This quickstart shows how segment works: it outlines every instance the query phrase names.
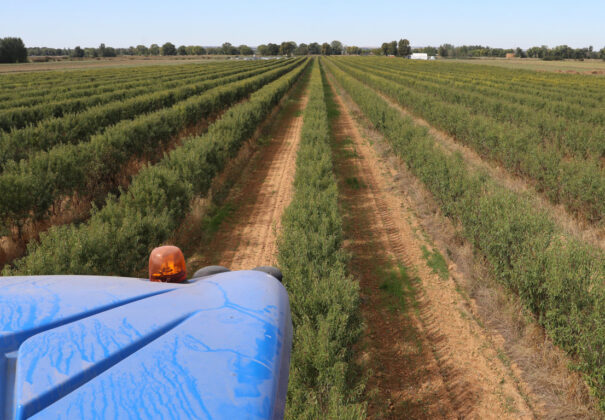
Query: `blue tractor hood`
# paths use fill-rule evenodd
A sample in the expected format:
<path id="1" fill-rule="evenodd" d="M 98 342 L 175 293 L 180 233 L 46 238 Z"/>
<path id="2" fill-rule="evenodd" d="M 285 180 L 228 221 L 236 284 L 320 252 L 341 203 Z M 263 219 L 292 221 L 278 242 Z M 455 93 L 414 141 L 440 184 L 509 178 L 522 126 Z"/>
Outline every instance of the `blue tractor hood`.
<path id="1" fill-rule="evenodd" d="M 292 332 L 288 297 L 283 285 L 272 276 L 258 271 L 234 271 L 199 279 L 190 284 L 157 283 L 133 278 L 87 276 L 50 276 L 4 277 L 0 281 L 0 416 L 5 419 L 205 419 L 261 419 L 282 417 L 285 403 Z"/>

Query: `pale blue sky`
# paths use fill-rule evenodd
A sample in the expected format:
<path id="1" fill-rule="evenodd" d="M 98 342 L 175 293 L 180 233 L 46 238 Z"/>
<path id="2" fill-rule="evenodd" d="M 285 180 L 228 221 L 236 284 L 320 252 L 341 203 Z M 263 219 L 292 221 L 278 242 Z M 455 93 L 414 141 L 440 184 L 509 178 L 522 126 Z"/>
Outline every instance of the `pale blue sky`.
<path id="1" fill-rule="evenodd" d="M 127 47 L 131 45 L 171 42 L 177 45 L 219 45 L 226 41 L 236 44 L 258 45 L 262 43 L 292 40 L 298 43 L 321 42 L 337 39 L 346 45 L 377 46 L 386 41 L 407 37 L 414 46 L 438 45 L 443 43 L 488 45 L 494 47 L 526 47 L 545 44 L 551 46 L 566 44 L 576 48 L 591 45 L 598 49 L 605 47 L 605 0 L 510 0 L 506 1 L 436 0 L 395 1 L 383 0 L 361 1 L 357 0 L 341 1 L 319 0 L 289 1 L 267 0 L 263 1 L 125 0 L 90 1 L 86 0 L 0 0 L 0 36 L 20 36 L 27 46 L 72 47 L 98 46 L 101 42 L 113 47 Z"/>

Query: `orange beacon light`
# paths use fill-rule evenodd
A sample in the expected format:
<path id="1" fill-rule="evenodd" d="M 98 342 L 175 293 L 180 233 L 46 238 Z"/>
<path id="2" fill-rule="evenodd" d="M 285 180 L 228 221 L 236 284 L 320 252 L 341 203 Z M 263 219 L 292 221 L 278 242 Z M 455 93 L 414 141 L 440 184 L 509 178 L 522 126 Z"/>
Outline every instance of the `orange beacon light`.
<path id="1" fill-rule="evenodd" d="M 160 282 L 180 283 L 186 280 L 186 271 L 185 260 L 183 254 L 179 248 L 175 246 L 161 246 L 152 250 L 149 260 L 149 281 Z"/>

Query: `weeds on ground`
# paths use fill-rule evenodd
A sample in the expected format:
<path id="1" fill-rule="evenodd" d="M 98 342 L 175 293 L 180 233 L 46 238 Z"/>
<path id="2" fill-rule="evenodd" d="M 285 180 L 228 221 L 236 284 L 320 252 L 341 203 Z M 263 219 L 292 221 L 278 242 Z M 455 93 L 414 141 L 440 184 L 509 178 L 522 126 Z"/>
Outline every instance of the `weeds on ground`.
<path id="1" fill-rule="evenodd" d="M 405 266 L 400 263 L 396 265 L 387 267 L 381 270 L 379 276 L 383 279 L 379 287 L 383 291 L 392 298 L 387 300 L 387 305 L 391 311 L 401 310 L 404 314 L 409 309 L 416 307 L 415 292 L 414 284 L 417 280 L 410 277 Z"/>
<path id="2" fill-rule="evenodd" d="M 366 185 L 356 177 L 347 177 L 345 180 L 346 184 L 351 188 L 356 189 L 361 189 L 366 187 Z"/>
<path id="3" fill-rule="evenodd" d="M 439 275 L 443 280 L 447 280 L 449 277 L 449 271 L 447 266 L 447 262 L 438 250 L 429 251 L 426 246 L 422 245 L 423 258 L 427 261 L 427 265 L 431 268 L 433 273 Z"/>

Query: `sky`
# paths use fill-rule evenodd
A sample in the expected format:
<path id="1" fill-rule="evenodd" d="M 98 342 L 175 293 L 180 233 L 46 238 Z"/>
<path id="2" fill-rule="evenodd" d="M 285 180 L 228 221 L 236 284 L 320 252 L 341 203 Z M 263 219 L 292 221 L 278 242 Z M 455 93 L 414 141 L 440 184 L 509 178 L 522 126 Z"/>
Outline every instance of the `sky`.
<path id="1" fill-rule="evenodd" d="M 169 41 L 177 45 L 193 45 L 214 46 L 227 42 L 252 46 L 270 42 L 293 41 L 300 43 L 340 41 L 345 45 L 378 46 L 387 41 L 408 38 L 413 46 L 477 44 L 505 48 L 566 44 L 574 48 L 592 46 L 598 49 L 605 47 L 605 0 L 509 0 L 505 1 L 435 0 L 395 1 L 381 0 L 361 1 L 299 0 L 289 1 L 267 0 L 261 1 L 125 0 L 0 0 L 0 37 L 12 36 L 21 37 L 27 46 L 42 46 L 60 48 L 95 47 L 102 43 L 114 47 L 159 44 Z"/>

